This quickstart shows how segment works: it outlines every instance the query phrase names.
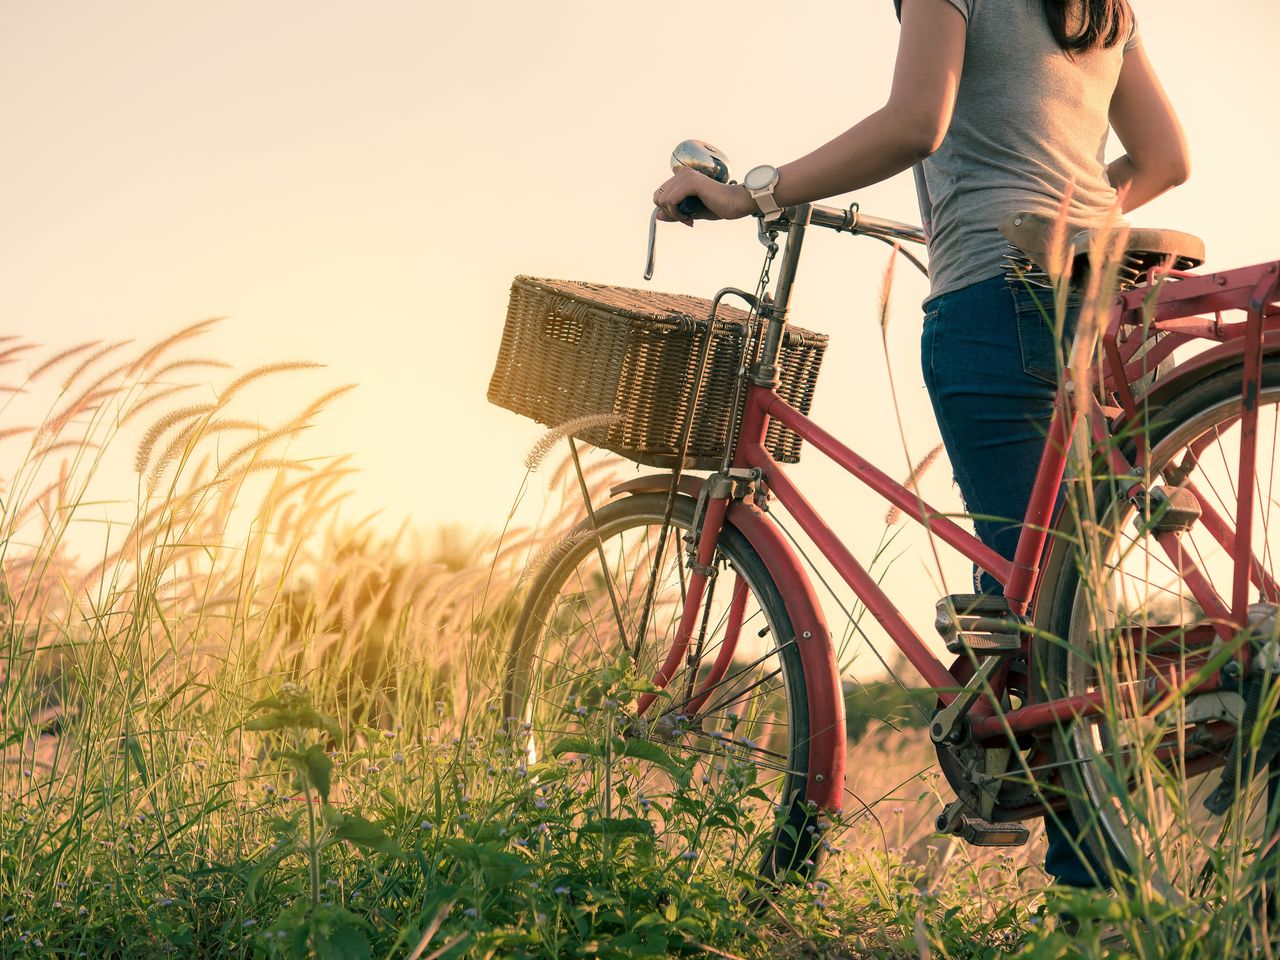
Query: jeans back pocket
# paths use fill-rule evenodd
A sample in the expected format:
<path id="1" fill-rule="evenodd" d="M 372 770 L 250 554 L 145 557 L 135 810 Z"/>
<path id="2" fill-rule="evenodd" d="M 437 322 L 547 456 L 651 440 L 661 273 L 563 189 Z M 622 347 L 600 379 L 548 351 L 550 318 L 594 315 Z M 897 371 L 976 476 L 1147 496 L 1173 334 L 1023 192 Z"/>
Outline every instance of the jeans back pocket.
<path id="1" fill-rule="evenodd" d="M 1069 291 L 1065 306 L 1065 316 L 1059 318 L 1055 291 L 1031 285 L 1016 277 L 1011 277 L 1009 283 L 1015 306 L 1018 336 L 1024 373 L 1055 385 L 1066 360 L 1065 354 L 1073 339 L 1081 302 L 1080 294 L 1076 291 Z"/>

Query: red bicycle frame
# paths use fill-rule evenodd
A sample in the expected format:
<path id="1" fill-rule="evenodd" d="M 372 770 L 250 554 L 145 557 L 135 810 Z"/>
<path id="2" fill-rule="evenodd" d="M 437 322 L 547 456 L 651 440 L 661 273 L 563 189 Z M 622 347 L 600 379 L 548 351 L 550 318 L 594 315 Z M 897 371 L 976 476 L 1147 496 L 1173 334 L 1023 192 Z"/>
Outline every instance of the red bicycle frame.
<path id="1" fill-rule="evenodd" d="M 1140 423 L 1147 398 L 1138 398 L 1128 384 L 1184 342 L 1207 339 L 1218 344 L 1179 366 L 1165 381 L 1174 389 L 1217 368 L 1244 362 L 1238 495 L 1234 517 L 1226 517 L 1197 492 L 1204 527 L 1228 551 L 1250 543 L 1260 376 L 1263 353 L 1280 346 L 1280 261 L 1206 275 L 1163 278 L 1161 284 L 1133 289 L 1115 298 L 1101 330 L 1103 395 L 1115 398 L 1119 409 L 1104 410 L 1092 390 L 1082 411 L 1063 382 L 1013 561 L 1006 560 L 778 396 L 773 373 L 804 229 L 810 222 L 850 232 L 886 233 L 852 224 L 847 212 L 805 206 L 787 211 L 788 242 L 775 303 L 760 308 L 767 325 L 759 364 L 752 371 L 731 464 L 737 475 L 751 475 L 788 511 L 945 705 L 956 697 L 957 677 L 934 655 L 873 578 L 764 447 L 769 421 L 778 421 L 1001 583 L 1013 612 L 1026 615 L 1034 605 L 1044 552 L 1078 417 L 1084 415 L 1096 440 L 1111 437 L 1107 414 L 1119 414 L 1119 424 Z M 664 687 L 688 652 L 723 524 L 730 521 L 745 531 L 786 596 L 805 672 L 812 740 L 811 752 L 824 759 L 810 773 L 805 797 L 830 810 L 841 806 L 845 742 L 843 701 L 829 633 L 799 558 L 759 509 L 727 492 L 707 498 L 680 626 L 654 683 Z M 1234 641 L 1245 624 L 1250 583 L 1266 597 L 1280 599 L 1280 592 L 1257 557 L 1236 565 L 1230 597 L 1222 597 L 1170 532 L 1155 535 L 1215 631 L 1247 669 L 1248 646 Z M 1035 733 L 1103 710 L 1103 693 L 1097 692 L 1000 711 L 986 696 L 969 709 L 970 732 L 977 741 L 1009 744 L 1011 735 Z M 1221 689 L 1220 670 L 1203 677 L 1176 664 L 1170 677 L 1133 699 L 1140 709 L 1155 709 L 1170 697 Z M 734 595 L 725 643 L 688 710 L 693 714 L 723 679 L 733 656 L 745 590 Z M 1112 476 L 1144 478 L 1146 448 L 1140 441 L 1134 463 L 1113 443 L 1104 448 Z M 1156 333 L 1163 334 L 1140 359 L 1137 350 Z M 685 492 L 697 492 L 702 480 L 685 477 Z M 1244 320 L 1223 320 L 1223 311 L 1244 311 Z M 1136 478 L 1130 491 L 1136 497 L 1145 486 Z M 638 703 L 642 712 L 654 701 L 651 694 Z M 998 675 L 990 687 L 1000 693 Z"/>

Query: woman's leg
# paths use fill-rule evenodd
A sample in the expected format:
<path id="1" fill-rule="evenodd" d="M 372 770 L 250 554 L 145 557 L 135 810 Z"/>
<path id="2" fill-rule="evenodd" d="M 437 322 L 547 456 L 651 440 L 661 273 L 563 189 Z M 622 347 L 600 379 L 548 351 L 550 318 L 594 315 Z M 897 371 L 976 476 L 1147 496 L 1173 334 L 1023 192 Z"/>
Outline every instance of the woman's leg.
<path id="1" fill-rule="evenodd" d="M 1002 556 L 1012 560 L 1053 412 L 1059 362 L 1050 320 L 1052 295 L 1013 288 L 1005 277 L 996 277 L 939 297 L 927 304 L 922 341 L 924 377 L 958 486 L 980 539 Z M 1076 886 L 1108 885 L 1107 875 L 1096 863 L 1092 871 L 1077 854 L 1070 837 L 1079 829 L 1067 815 L 1058 823 L 1046 817 L 1048 842 L 1045 870 L 1060 883 Z M 988 575 L 975 576 L 979 593 L 1000 594 L 1003 588 Z"/>

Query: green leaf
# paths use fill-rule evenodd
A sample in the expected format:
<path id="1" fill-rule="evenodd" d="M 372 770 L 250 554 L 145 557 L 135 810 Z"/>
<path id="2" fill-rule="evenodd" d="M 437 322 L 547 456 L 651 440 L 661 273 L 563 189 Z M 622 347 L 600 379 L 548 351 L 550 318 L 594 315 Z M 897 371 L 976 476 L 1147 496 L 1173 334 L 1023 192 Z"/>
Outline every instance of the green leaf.
<path id="1" fill-rule="evenodd" d="M 318 960 L 370 960 L 372 949 L 362 929 L 363 923 L 355 914 L 341 908 L 321 907 L 312 922 L 311 945 Z"/>
<path id="2" fill-rule="evenodd" d="M 267 731 L 281 729 L 292 725 L 290 717 L 282 712 L 277 711 L 252 719 L 244 723 L 244 729 L 255 731 Z"/>
<path id="3" fill-rule="evenodd" d="M 611 836 L 639 836 L 652 837 L 654 833 L 652 825 L 647 819 L 604 817 L 581 826 L 578 832 L 588 834 L 607 834 Z"/>
<path id="4" fill-rule="evenodd" d="M 305 775 L 309 784 L 316 789 L 323 801 L 327 804 L 331 785 L 331 775 L 333 767 L 333 760 L 328 757 L 321 744 L 313 744 L 301 756 L 302 765 L 300 769 Z"/>
<path id="5" fill-rule="evenodd" d="M 550 747 L 548 754 L 553 757 L 557 757 L 567 754 L 580 754 L 594 756 L 601 756 L 601 748 L 598 743 L 583 736 L 570 735 L 562 738 Z"/>
<path id="6" fill-rule="evenodd" d="M 280 708 L 246 721 L 243 725 L 246 730 L 267 731 L 289 728 L 306 729 L 317 729 L 329 734 L 335 739 L 340 739 L 340 727 L 334 718 L 321 714 L 308 704 L 299 704 Z"/>
<path id="7" fill-rule="evenodd" d="M 320 713 L 310 706 L 304 706 L 295 711 L 296 719 L 295 726 L 321 730 L 330 734 L 335 740 L 340 739 L 340 728 L 336 719 Z"/>
<path id="8" fill-rule="evenodd" d="M 386 833 L 380 825 L 354 814 L 343 814 L 336 811 L 329 811 L 326 816 L 330 829 L 330 839 L 347 841 L 361 849 L 374 851 L 397 857 L 404 856 L 403 850 Z"/>
<path id="9" fill-rule="evenodd" d="M 646 740 L 632 739 L 626 741 L 623 751 L 622 756 L 651 762 L 674 775 L 680 773 L 682 768 L 679 763 L 657 744 Z"/>
<path id="10" fill-rule="evenodd" d="M 144 784 L 148 784 L 148 775 L 144 755 L 140 744 L 136 737 L 128 736 L 125 740 L 124 746 L 127 755 L 137 770 Z"/>

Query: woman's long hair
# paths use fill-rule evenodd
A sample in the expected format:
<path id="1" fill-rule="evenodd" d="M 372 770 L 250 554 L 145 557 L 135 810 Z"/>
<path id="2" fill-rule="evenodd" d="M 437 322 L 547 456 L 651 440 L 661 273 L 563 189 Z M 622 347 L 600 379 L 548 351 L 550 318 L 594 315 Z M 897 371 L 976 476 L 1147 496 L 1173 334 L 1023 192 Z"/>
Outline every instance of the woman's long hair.
<path id="1" fill-rule="evenodd" d="M 1084 52 L 1099 46 L 1108 47 L 1128 37 L 1133 21 L 1133 15 L 1127 0 L 1040 0 L 1051 30 L 1059 45 L 1069 53 Z"/>

